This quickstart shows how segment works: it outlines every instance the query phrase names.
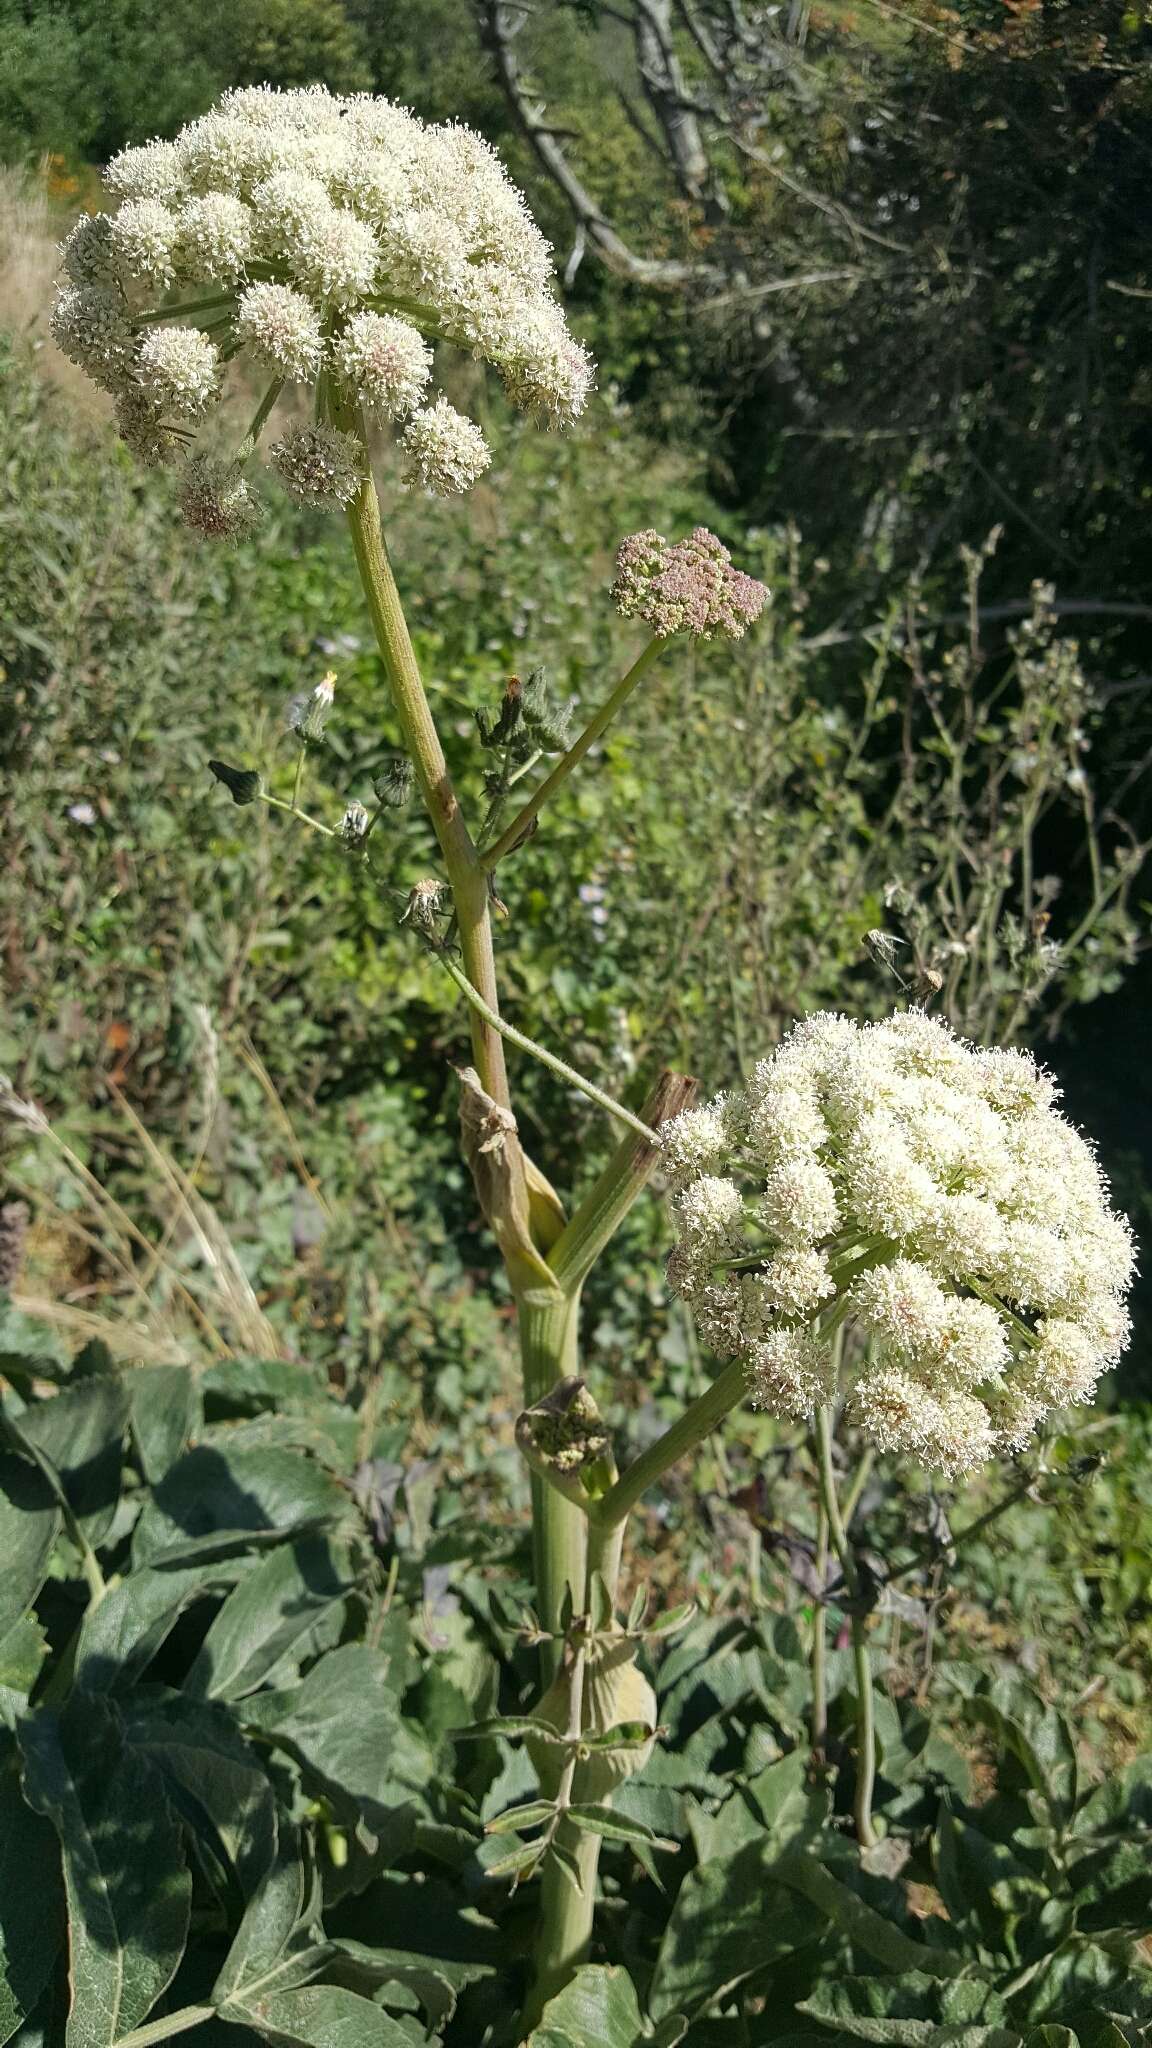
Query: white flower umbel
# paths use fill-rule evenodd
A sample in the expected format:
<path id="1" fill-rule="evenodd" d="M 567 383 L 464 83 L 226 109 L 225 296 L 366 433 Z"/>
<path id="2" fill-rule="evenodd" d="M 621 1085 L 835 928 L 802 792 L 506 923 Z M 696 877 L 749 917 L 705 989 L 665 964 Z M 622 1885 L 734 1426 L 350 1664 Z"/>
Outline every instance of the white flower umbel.
<path id="1" fill-rule="evenodd" d="M 411 485 L 421 485 L 437 496 L 452 496 L 467 490 L 489 466 L 492 454 L 480 429 L 441 397 L 431 406 L 413 415 L 401 438 L 408 461 L 402 478 Z"/>
<path id="2" fill-rule="evenodd" d="M 219 354 L 213 342 L 198 329 L 189 327 L 166 327 L 149 332 L 140 346 L 135 365 L 136 380 L 156 406 L 182 420 L 194 420 L 205 412 L 217 396 L 220 369 Z"/>
<path id="3" fill-rule="evenodd" d="M 872 1025 L 823 1014 L 800 1024 L 739 1091 L 674 1120 L 664 1134 L 677 1243 L 669 1262 L 670 1283 L 694 1307 L 704 1337 L 722 1354 L 745 1359 L 754 1400 L 777 1414 L 796 1417 L 828 1397 L 825 1359 L 834 1329 L 857 1330 L 864 1362 L 850 1391 L 851 1413 L 870 1442 L 955 1477 L 999 1452 L 1018 1449 L 1049 1410 L 1090 1398 L 1101 1373 L 1120 1356 L 1128 1330 L 1124 1303 L 1134 1266 L 1130 1226 L 1112 1208 L 1094 1152 L 1056 1108 L 1056 1087 L 1026 1053 L 975 1048 L 917 1009 Z"/>
<path id="4" fill-rule="evenodd" d="M 323 324 L 317 308 L 301 293 L 289 285 L 256 282 L 239 296 L 236 315 L 237 338 L 248 345 L 256 358 L 290 380 L 308 381 L 317 375 L 324 355 Z"/>
<path id="5" fill-rule="evenodd" d="M 432 352 L 418 330 L 408 322 L 387 314 L 365 311 L 352 315 L 332 351 L 336 374 L 371 410 L 388 419 L 403 419 L 419 405 L 432 372 Z"/>
<path id="6" fill-rule="evenodd" d="M 550 251 L 492 147 L 460 124 L 428 125 L 390 102 L 365 95 L 336 96 L 321 87 L 284 91 L 247 86 L 232 91 L 174 138 L 124 149 L 104 177 L 113 210 L 80 223 L 64 247 L 65 290 L 55 318 L 56 337 L 71 359 L 118 398 L 134 383 L 160 399 L 155 358 L 167 320 L 204 329 L 225 365 L 248 354 L 280 378 L 316 385 L 316 429 L 352 428 L 357 405 L 373 417 L 402 423 L 402 481 L 448 496 L 469 489 L 492 460 L 481 429 L 431 390 L 433 341 L 445 342 L 497 369 L 512 403 L 551 426 L 568 425 L 585 410 L 593 368 L 554 294 Z M 222 377 L 178 394 L 187 421 L 221 395 Z"/>

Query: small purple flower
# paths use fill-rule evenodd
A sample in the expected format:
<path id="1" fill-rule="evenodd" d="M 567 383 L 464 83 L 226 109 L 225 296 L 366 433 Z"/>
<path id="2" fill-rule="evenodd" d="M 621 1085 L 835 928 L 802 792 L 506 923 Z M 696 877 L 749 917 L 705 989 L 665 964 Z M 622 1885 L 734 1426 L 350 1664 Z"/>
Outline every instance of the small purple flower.
<path id="1" fill-rule="evenodd" d="M 673 544 L 652 529 L 627 537 L 619 548 L 613 598 L 622 616 L 642 618 L 660 638 L 683 632 L 703 638 L 722 637 L 738 640 L 759 615 L 770 593 L 762 583 L 733 567 L 727 547 L 705 527 L 698 527 L 687 537 Z"/>

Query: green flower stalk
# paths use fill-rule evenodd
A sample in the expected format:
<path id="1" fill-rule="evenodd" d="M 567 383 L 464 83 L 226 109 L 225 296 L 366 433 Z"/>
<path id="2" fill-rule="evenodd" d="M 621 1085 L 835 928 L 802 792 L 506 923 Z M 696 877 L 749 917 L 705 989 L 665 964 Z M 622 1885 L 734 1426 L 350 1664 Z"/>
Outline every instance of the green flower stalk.
<path id="1" fill-rule="evenodd" d="M 556 1782 L 555 1848 L 545 1856 L 533 2010 L 564 1983 L 588 1949 L 595 1899 L 598 1806 L 647 1753 L 654 1731 L 655 1703 L 613 1610 L 624 1523 L 638 1484 L 658 1475 L 650 1457 L 622 1481 L 577 1369 L 581 1283 L 646 1184 L 660 1153 L 660 1128 L 692 1099 L 693 1083 L 666 1074 L 638 1116 L 507 1022 L 501 1012 L 492 929 L 493 869 L 525 839 L 675 634 L 740 638 L 768 596 L 703 528 L 675 546 L 650 533 L 623 542 L 614 596 L 623 617 L 645 619 L 653 636 L 575 739 L 541 676 L 507 693 L 495 726 L 478 719 L 481 744 L 497 759 L 486 775 L 487 813 L 474 829 L 452 779 L 421 676 L 381 520 L 368 436 L 384 427 L 400 484 L 448 497 L 471 489 L 493 461 L 483 432 L 436 391 L 433 343 L 447 343 L 496 369 L 510 401 L 552 428 L 572 425 L 588 404 L 593 368 L 552 292 L 551 253 L 492 149 L 465 127 L 427 125 L 384 100 L 257 87 L 234 90 L 172 140 L 123 150 L 106 173 L 114 210 L 82 221 L 68 240 L 52 331 L 61 350 L 115 399 L 120 435 L 143 463 L 178 467 L 177 498 L 187 524 L 205 539 L 239 540 L 259 521 L 255 459 L 286 387 L 308 390 L 312 408 L 271 433 L 268 465 L 294 500 L 344 514 L 383 663 L 404 755 L 377 787 L 375 813 L 354 797 L 332 823 L 301 809 L 305 761 L 333 709 L 333 676 L 293 703 L 288 722 L 299 744 L 291 797 L 277 795 L 256 770 L 211 764 L 236 804 L 261 801 L 321 832 L 341 856 L 371 864 L 384 814 L 417 789 L 436 834 L 441 869 L 411 892 L 404 919 L 439 955 L 466 1004 L 473 1063 L 461 1073 L 463 1142 L 484 1214 L 503 1254 L 518 1312 L 526 1410 L 520 1437 L 532 1474 L 536 1590 L 547 1689 L 539 1710 L 581 1750 L 619 1721 L 643 1725 L 645 1738 L 568 1759 Z M 626 1128 L 627 1135 L 572 1217 L 522 1148 L 506 1071 L 506 1041 L 519 1055 L 542 1060 Z M 243 364 L 257 369 L 266 388 L 250 425 L 231 455 L 196 444 Z M 730 1375 L 721 1392 L 669 1434 L 667 1458 L 682 1455 L 744 1391 Z M 503 830 L 500 819 L 512 790 L 549 753 L 557 757 Z"/>

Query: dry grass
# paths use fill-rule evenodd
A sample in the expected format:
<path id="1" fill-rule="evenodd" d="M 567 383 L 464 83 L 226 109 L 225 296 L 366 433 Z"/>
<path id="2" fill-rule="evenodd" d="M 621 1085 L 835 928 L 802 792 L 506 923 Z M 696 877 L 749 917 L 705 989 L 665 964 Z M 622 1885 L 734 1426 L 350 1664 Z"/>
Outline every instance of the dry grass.
<path id="1" fill-rule="evenodd" d="M 37 1221 L 30 1235 L 27 1276 L 13 1296 L 16 1307 L 84 1341 L 99 1337 L 115 1355 L 151 1362 L 179 1361 L 194 1364 L 239 1352 L 268 1357 L 280 1356 L 281 1342 L 262 1309 L 224 1223 L 198 1192 L 196 1181 L 208 1149 L 219 1106 L 218 1048 L 210 1019 L 202 1012 L 200 1130 L 188 1168 L 156 1141 L 118 1090 L 111 1091 L 119 1116 L 147 1174 L 147 1208 L 130 1213 L 35 1104 L 22 1099 L 0 1075 L 0 1119 L 28 1140 L 5 1173 L 7 1187 L 31 1201 Z M 272 1089 L 277 1115 L 287 1115 Z"/>
<path id="2" fill-rule="evenodd" d="M 0 328 L 34 347 L 41 372 L 64 390 L 80 410 L 93 417 L 110 417 L 110 402 L 55 348 L 47 328 L 59 265 L 59 243 L 79 209 L 80 191 L 75 181 L 59 179 L 49 160 L 36 172 L 0 164 Z"/>

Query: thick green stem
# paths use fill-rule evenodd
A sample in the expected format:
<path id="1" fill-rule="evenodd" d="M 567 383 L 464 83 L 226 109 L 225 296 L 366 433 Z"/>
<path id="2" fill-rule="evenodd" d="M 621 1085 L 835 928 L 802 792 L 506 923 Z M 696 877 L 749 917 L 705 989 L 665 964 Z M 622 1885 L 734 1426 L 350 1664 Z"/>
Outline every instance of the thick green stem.
<path id="1" fill-rule="evenodd" d="M 650 642 L 577 739 L 527 801 L 492 846 L 484 850 L 482 857 L 484 868 L 491 870 L 521 840 L 533 823 L 542 807 L 573 771 L 610 724 L 634 689 L 655 657 L 667 643 L 662 637 Z"/>
<path id="2" fill-rule="evenodd" d="M 583 1508 L 562 1496 L 538 1474 L 532 1474 L 533 1533 L 536 1593 L 542 1627 L 555 1639 L 564 1625 L 565 1606 L 570 1614 L 582 1612 L 586 1576 L 587 1524 Z M 540 1290 L 522 1295 L 519 1301 L 519 1335 L 526 1406 L 531 1406 L 550 1393 L 560 1379 L 576 1375 L 579 1308 L 579 1293 L 560 1296 Z M 559 1641 L 551 1640 L 542 1647 L 545 1684 L 555 1675 L 559 1659 Z"/>
<path id="3" fill-rule="evenodd" d="M 818 1590 L 814 1613 L 811 1667 L 812 1695 L 810 1728 L 813 1759 L 818 1764 L 824 1764 L 827 1733 L 827 1614 L 822 1592 L 827 1578 L 829 1546 L 828 1518 L 821 1506 L 818 1514 L 815 1559 L 815 1572 Z"/>
<path id="4" fill-rule="evenodd" d="M 876 1748 L 872 1672 L 864 1617 L 859 1611 L 860 1579 L 837 1496 L 832 1453 L 832 1410 L 826 1405 L 817 1410 L 815 1438 L 822 1507 L 827 1520 L 830 1540 L 841 1569 L 849 1600 L 857 1700 L 857 1757 L 854 1811 L 858 1840 L 862 1849 L 873 1847 L 877 1839 L 872 1819 L 872 1803 L 875 1781 Z"/>
<path id="5" fill-rule="evenodd" d="M 601 1840 L 598 1836 L 577 1828 L 571 1821 L 560 1821 L 555 1840 L 575 1860 L 581 1887 L 558 1855 L 548 1855 L 541 1874 L 540 1911 L 535 1947 L 536 1973 L 522 2022 L 521 2035 L 524 2040 L 539 2023 L 546 2002 L 564 1988 L 587 1957 L 590 1950 Z"/>
<path id="6" fill-rule="evenodd" d="M 549 1253 L 549 1263 L 559 1285 L 567 1292 L 577 1289 L 645 1187 L 660 1155 L 655 1135 L 665 1123 L 691 1105 L 697 1085 L 692 1078 L 665 1069 L 639 1112 L 639 1122 L 654 1134 L 646 1139 L 637 1134 L 625 1138 L 583 1199 Z"/>
<path id="7" fill-rule="evenodd" d="M 356 558 L 403 738 L 437 837 L 449 879 L 466 973 L 491 1014 L 499 1011 L 489 906 L 489 887 L 455 792 L 425 692 L 382 530 L 378 497 L 370 473 L 366 473 L 347 515 Z M 474 1061 L 485 1091 L 499 1104 L 510 1106 L 501 1034 L 485 1015 L 473 1008 L 471 1022 Z M 340 424 L 358 431 L 358 422 L 341 416 Z"/>
<path id="8" fill-rule="evenodd" d="M 645 1491 L 671 1467 L 690 1452 L 743 1400 L 747 1390 L 746 1368 L 742 1359 L 731 1362 L 668 1430 L 624 1472 L 620 1479 L 589 1509 L 589 1521 L 607 1530 L 622 1524 Z"/>

